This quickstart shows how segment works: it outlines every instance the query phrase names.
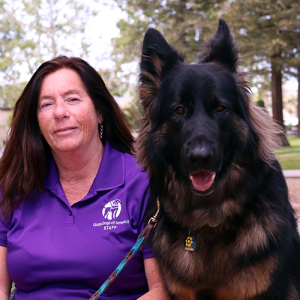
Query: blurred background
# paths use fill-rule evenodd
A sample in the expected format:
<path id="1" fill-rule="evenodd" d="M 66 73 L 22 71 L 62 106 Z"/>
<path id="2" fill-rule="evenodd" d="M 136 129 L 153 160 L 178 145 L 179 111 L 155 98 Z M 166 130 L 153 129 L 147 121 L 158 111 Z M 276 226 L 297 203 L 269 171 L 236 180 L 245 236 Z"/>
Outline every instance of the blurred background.
<path id="1" fill-rule="evenodd" d="M 279 124 L 285 128 L 286 135 L 280 138 L 280 145 L 291 146 L 291 139 L 300 137 L 299 112 L 300 93 L 299 89 L 300 73 L 300 1 L 282 0 L 221 0 L 217 1 L 197 0 L 25 0 L 0 0 L 0 145 L 4 145 L 14 105 L 27 81 L 39 65 L 44 61 L 58 55 L 78 56 L 86 60 L 99 71 L 109 89 L 123 109 L 134 131 L 138 128 L 137 116 L 141 114 L 136 88 L 138 80 L 138 67 L 143 36 L 148 27 L 154 27 L 162 32 L 170 44 L 182 52 L 187 63 L 193 62 L 201 49 L 201 44 L 215 33 L 220 17 L 224 18 L 229 25 L 241 54 L 241 70 L 249 73 L 248 77 L 253 93 L 253 101 L 267 110 Z"/>

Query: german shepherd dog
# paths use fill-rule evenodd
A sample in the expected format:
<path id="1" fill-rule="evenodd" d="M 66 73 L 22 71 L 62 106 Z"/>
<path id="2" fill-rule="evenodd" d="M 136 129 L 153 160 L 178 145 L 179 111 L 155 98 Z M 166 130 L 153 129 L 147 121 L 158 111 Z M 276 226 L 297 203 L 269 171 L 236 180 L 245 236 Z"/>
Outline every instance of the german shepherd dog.
<path id="1" fill-rule="evenodd" d="M 146 219 L 153 215 L 157 208 L 156 201 L 159 197 L 160 207 L 157 226 L 153 231 L 151 241 L 165 284 L 171 299 L 184 300 L 263 300 L 300 300 L 300 243 L 293 210 L 289 202 L 287 186 L 280 166 L 273 154 L 278 128 L 265 111 L 251 102 L 249 88 L 244 74 L 238 71 L 238 52 L 227 24 L 221 18 L 217 32 L 205 45 L 203 52 L 197 63 L 185 65 L 182 55 L 169 45 L 163 36 L 156 29 L 148 29 L 144 38 L 141 55 L 139 92 L 144 114 L 137 144 L 138 161 L 149 174 L 151 194 L 149 200 Z"/>

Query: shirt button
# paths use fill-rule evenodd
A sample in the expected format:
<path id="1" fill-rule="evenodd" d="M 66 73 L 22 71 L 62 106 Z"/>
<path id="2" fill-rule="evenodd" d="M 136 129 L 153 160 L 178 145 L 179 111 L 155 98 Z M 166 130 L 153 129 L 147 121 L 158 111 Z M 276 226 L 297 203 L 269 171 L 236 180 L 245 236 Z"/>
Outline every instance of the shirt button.
<path id="1" fill-rule="evenodd" d="M 69 214 L 69 216 L 72 216 L 72 211 L 70 211 Z"/>

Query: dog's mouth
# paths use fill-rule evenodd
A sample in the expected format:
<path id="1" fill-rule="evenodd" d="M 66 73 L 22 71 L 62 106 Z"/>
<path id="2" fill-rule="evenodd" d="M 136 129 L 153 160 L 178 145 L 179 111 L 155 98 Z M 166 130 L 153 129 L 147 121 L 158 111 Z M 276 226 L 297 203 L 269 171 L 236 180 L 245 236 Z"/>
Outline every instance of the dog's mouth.
<path id="1" fill-rule="evenodd" d="M 215 172 L 203 170 L 202 170 L 189 174 L 189 178 L 191 181 L 192 185 L 194 188 L 196 190 L 200 192 L 208 192 L 208 191 L 212 186 L 213 185 L 216 174 Z"/>

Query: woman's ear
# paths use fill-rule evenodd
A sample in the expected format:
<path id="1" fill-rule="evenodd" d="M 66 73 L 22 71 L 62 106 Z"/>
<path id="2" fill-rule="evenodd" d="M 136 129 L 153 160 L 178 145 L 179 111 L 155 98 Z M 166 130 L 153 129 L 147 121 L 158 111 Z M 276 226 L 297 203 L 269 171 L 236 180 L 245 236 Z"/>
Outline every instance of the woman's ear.
<path id="1" fill-rule="evenodd" d="M 103 121 L 103 118 L 102 113 L 98 112 L 98 122 L 100 125 Z"/>

